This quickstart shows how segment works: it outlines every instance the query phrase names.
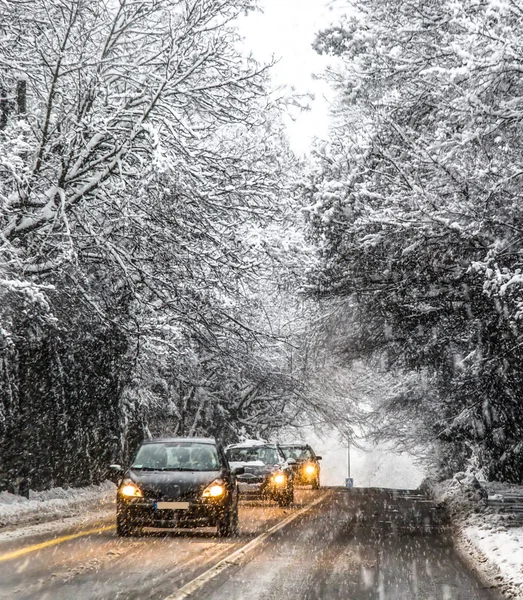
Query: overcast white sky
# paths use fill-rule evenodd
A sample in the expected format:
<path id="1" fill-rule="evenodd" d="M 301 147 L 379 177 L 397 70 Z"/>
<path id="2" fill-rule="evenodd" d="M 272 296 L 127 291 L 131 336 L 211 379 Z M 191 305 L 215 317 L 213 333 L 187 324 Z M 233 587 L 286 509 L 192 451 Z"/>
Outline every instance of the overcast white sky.
<path id="1" fill-rule="evenodd" d="M 297 118 L 294 124 L 289 120 L 289 134 L 294 150 L 300 152 L 307 152 L 313 136 L 326 137 L 328 125 L 328 103 L 324 98 L 329 92 L 328 87 L 322 82 L 313 79 L 312 74 L 321 72 L 326 63 L 326 59 L 316 54 L 311 46 L 316 32 L 333 21 L 336 16 L 327 5 L 329 0 L 260 0 L 264 13 L 253 13 L 241 20 L 240 29 L 245 39 L 246 48 L 260 61 L 268 61 L 273 56 L 280 60 L 273 70 L 273 79 L 276 84 L 292 86 L 298 94 L 313 93 L 316 98 L 311 103 L 312 112 L 293 115 Z"/>

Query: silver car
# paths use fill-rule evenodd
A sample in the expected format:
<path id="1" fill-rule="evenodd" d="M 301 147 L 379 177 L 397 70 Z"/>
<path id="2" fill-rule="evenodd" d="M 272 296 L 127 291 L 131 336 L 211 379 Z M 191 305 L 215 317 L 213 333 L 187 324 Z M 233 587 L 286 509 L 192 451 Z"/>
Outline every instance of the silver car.
<path id="1" fill-rule="evenodd" d="M 261 499 L 268 499 L 276 501 L 281 506 L 289 506 L 294 500 L 294 474 L 292 466 L 296 462 L 292 459 L 286 460 L 283 454 L 276 444 L 256 440 L 230 445 L 225 450 L 226 457 L 232 469 L 243 469 L 243 473 L 237 476 L 238 485 L 241 498 Z"/>

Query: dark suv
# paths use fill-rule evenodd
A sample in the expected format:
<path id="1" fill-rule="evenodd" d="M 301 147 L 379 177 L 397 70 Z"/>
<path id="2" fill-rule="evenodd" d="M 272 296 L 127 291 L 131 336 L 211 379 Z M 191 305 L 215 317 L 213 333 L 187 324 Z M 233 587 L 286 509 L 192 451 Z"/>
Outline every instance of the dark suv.
<path id="1" fill-rule="evenodd" d="M 117 498 L 117 535 L 128 536 L 139 526 L 176 528 L 185 527 L 216 526 L 220 536 L 229 536 L 235 534 L 238 528 L 238 491 L 236 476 L 244 471 L 240 468 L 235 470 L 231 469 L 222 449 L 213 438 L 164 438 L 148 440 L 142 443 L 129 469 L 125 471 L 118 465 L 111 465 L 111 469 L 119 475 Z"/>
<path id="2" fill-rule="evenodd" d="M 238 475 L 238 484 L 241 497 L 257 499 L 271 499 L 277 501 L 280 506 L 289 506 L 294 500 L 294 474 L 292 469 L 293 459 L 287 461 L 277 445 L 259 441 L 249 441 L 228 446 L 225 452 L 228 460 L 232 467 L 243 469 L 243 473 Z"/>
<path id="3" fill-rule="evenodd" d="M 310 445 L 301 443 L 294 443 L 290 444 L 278 444 L 287 461 L 293 460 L 294 481 L 298 485 L 311 485 L 313 489 L 319 489 L 320 485 L 320 461 L 322 457 L 316 455 Z"/>

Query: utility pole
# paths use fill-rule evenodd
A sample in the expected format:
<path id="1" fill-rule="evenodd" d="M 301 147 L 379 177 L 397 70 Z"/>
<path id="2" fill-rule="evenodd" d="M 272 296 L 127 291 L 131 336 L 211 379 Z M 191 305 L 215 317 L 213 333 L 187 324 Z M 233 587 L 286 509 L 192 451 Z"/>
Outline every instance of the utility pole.
<path id="1" fill-rule="evenodd" d="M 351 476 L 351 443 L 350 436 L 348 433 L 347 438 L 347 476 L 345 482 L 345 487 L 348 488 L 352 488 L 353 486 L 353 479 Z"/>
<path id="2" fill-rule="evenodd" d="M 347 441 L 347 477 L 350 478 L 351 476 L 351 463 L 350 444 L 350 438 L 348 438 Z"/>

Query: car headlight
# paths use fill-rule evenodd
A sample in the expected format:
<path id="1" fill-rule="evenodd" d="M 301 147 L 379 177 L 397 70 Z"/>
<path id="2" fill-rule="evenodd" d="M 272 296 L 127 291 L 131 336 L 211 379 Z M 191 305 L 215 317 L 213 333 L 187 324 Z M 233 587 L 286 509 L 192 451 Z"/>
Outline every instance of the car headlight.
<path id="1" fill-rule="evenodd" d="M 304 469 L 306 475 L 314 475 L 316 472 L 316 468 L 314 465 L 308 464 L 310 465 L 306 465 Z"/>
<path id="2" fill-rule="evenodd" d="M 225 487 L 220 481 L 215 481 L 205 488 L 202 494 L 202 497 L 207 498 L 211 497 L 212 498 L 217 498 L 225 494 Z"/>
<path id="3" fill-rule="evenodd" d="M 142 493 L 140 489 L 133 483 L 125 483 L 119 490 L 121 495 L 128 497 L 142 497 Z"/>
<path id="4" fill-rule="evenodd" d="M 276 473 L 272 478 L 273 483 L 274 483 L 277 485 L 281 485 L 285 483 L 286 481 L 286 475 L 283 473 Z"/>

